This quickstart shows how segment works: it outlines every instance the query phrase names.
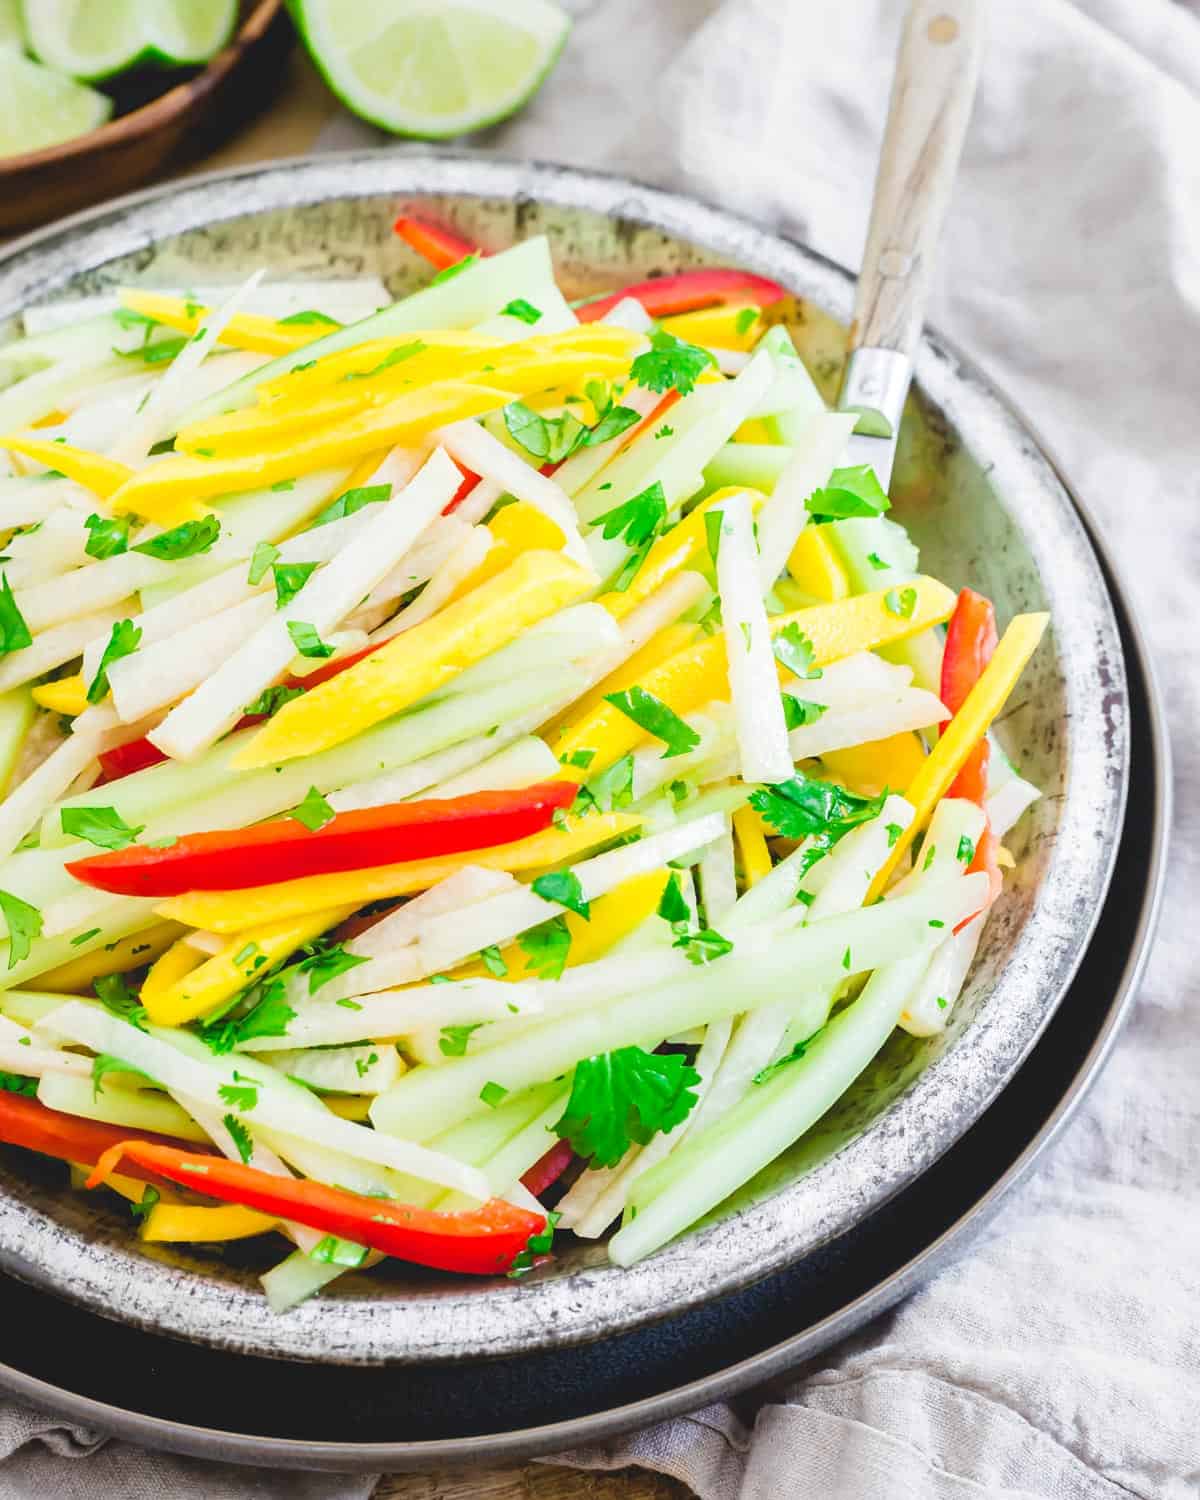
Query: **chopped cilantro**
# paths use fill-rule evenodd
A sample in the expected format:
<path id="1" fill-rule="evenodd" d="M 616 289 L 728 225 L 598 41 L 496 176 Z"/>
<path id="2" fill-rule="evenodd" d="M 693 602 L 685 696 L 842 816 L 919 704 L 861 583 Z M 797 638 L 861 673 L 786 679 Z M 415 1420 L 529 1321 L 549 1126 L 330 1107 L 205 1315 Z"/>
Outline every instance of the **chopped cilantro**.
<path id="1" fill-rule="evenodd" d="M 311 527 L 321 526 L 354 514 L 368 505 L 387 501 L 391 497 L 392 485 L 384 484 L 355 487 L 344 492 L 313 520 Z"/>
<path id="2" fill-rule="evenodd" d="M 439 1049 L 446 1057 L 464 1057 L 466 1053 L 470 1037 L 484 1023 L 474 1023 L 470 1024 L 442 1026 L 439 1037 Z"/>
<path id="3" fill-rule="evenodd" d="M 560 757 L 560 763 L 574 768 L 585 769 L 590 765 L 596 754 L 595 750 L 582 749 L 573 752 L 565 757 Z"/>
<path id="4" fill-rule="evenodd" d="M 700 742 L 700 735 L 666 704 L 640 686 L 605 695 L 605 701 L 609 702 L 646 732 L 663 741 L 666 747 L 662 758 L 672 758 L 695 749 Z"/>
<path id="5" fill-rule="evenodd" d="M 975 856 L 975 843 L 963 834 L 959 840 L 956 853 L 957 861 L 970 866 Z"/>
<path id="6" fill-rule="evenodd" d="M 267 688 L 254 701 L 243 708 L 243 713 L 248 716 L 270 716 L 285 704 L 304 694 L 306 689 L 299 686 L 294 687 L 281 685 Z"/>
<path id="7" fill-rule="evenodd" d="M 884 602 L 886 610 L 891 614 L 898 617 L 908 619 L 912 617 L 917 603 L 917 590 L 913 587 L 908 587 L 901 589 L 889 589 L 885 595 Z"/>
<path id="8" fill-rule="evenodd" d="M 314 561 L 288 564 L 273 563 L 272 568 L 276 594 L 276 608 L 282 609 L 291 602 L 303 587 L 318 565 Z"/>
<path id="9" fill-rule="evenodd" d="M 757 790 L 750 795 L 750 804 L 784 837 L 799 839 L 811 838 L 813 843 L 806 858 L 806 869 L 826 854 L 845 833 L 878 815 L 887 791 L 872 799 L 861 797 L 835 784 L 806 777 L 800 772 L 786 782 Z"/>
<path id="10" fill-rule="evenodd" d="M 257 586 L 280 555 L 279 549 L 269 541 L 260 540 L 255 545 L 251 558 L 247 581 L 252 586 Z"/>
<path id="11" fill-rule="evenodd" d="M 434 286 L 442 284 L 456 277 L 480 261 L 480 252 L 471 252 L 455 263 L 441 270 L 432 278 L 430 285 Z"/>
<path id="12" fill-rule="evenodd" d="M 85 525 L 90 535 L 84 549 L 87 555 L 102 560 L 124 553 L 127 549 L 130 524 L 130 517 L 108 519 L 94 512 L 86 518 Z"/>
<path id="13" fill-rule="evenodd" d="M 234 1083 L 221 1085 L 218 1091 L 221 1100 L 233 1109 L 244 1113 L 254 1109 L 258 1100 L 258 1089 L 253 1080 L 246 1078 L 235 1071 L 233 1072 Z"/>
<path id="14" fill-rule="evenodd" d="M 630 372 L 635 383 L 661 395 L 674 388 L 682 395 L 688 394 L 694 387 L 697 379 L 704 370 L 715 365 L 715 359 L 709 351 L 688 343 L 663 330 L 657 330 L 650 335 L 651 349 L 634 359 Z"/>
<path id="15" fill-rule="evenodd" d="M 793 621 L 773 636 L 772 647 L 776 659 L 795 676 L 803 680 L 816 680 L 822 676 L 822 671 L 814 666 L 815 650 L 812 642 Z"/>
<path id="16" fill-rule="evenodd" d="M 701 1079 L 679 1053 L 660 1055 L 632 1046 L 582 1060 L 576 1067 L 567 1106 L 554 1131 L 597 1167 L 614 1167 L 634 1142 L 645 1145 L 659 1132 L 666 1133 L 682 1122 L 697 1102 L 695 1087 Z"/>
<path id="17" fill-rule="evenodd" d="M 633 799 L 633 783 L 634 763 L 632 754 L 627 753 L 608 768 L 589 781 L 585 789 L 581 789 L 596 807 L 606 811 L 618 810 L 628 806 Z"/>
<path id="18" fill-rule="evenodd" d="M 317 310 L 310 309 L 299 311 L 278 320 L 279 326 L 297 326 L 320 325 L 335 328 L 343 326 L 339 321 Z"/>
<path id="19" fill-rule="evenodd" d="M 511 301 L 501 310 L 502 314 L 516 318 L 522 322 L 531 325 L 537 323 L 542 317 L 542 311 L 524 299 L 520 298 Z"/>
<path id="20" fill-rule="evenodd" d="M 804 1057 L 812 1042 L 819 1033 L 815 1033 L 803 1041 L 797 1042 L 788 1053 L 773 1062 L 754 1075 L 753 1081 L 754 1085 L 761 1085 L 765 1083 L 779 1071 Z"/>
<path id="21" fill-rule="evenodd" d="M 560 977 L 565 967 L 571 943 L 570 932 L 563 917 L 556 917 L 519 935 L 516 941 L 526 957 L 526 968 L 529 975 L 549 981 L 556 980 Z"/>
<path id="22" fill-rule="evenodd" d="M 79 946 L 97 936 L 101 934 L 102 929 L 98 928 L 90 928 L 70 939 L 70 946 Z"/>
<path id="23" fill-rule="evenodd" d="M 486 968 L 493 977 L 501 979 L 508 975 L 508 967 L 498 946 L 490 945 L 480 950 L 480 957 Z"/>
<path id="24" fill-rule="evenodd" d="M 314 994 L 326 984 L 343 974 L 369 961 L 367 957 L 348 952 L 343 944 L 321 941 L 308 956 L 295 966 L 297 971 L 309 974 L 309 994 Z M 335 1003 L 351 1006 L 353 1002 L 339 1001 Z"/>
<path id="25" fill-rule="evenodd" d="M 888 848 L 890 849 L 894 847 L 902 835 L 904 831 L 901 825 L 894 823 L 889 823 L 886 827 L 888 839 Z"/>
<path id="26" fill-rule="evenodd" d="M 0 1070 L 0 1091 L 15 1093 L 31 1098 L 36 1098 L 39 1080 L 35 1077 L 31 1077 Z"/>
<path id="27" fill-rule="evenodd" d="M 530 1236 L 525 1246 L 514 1258 L 510 1268 L 506 1274 L 511 1279 L 519 1279 L 533 1269 L 535 1258 L 549 1253 L 552 1248 L 554 1232 L 560 1217 L 555 1211 L 547 1214 L 545 1229 Z"/>
<path id="28" fill-rule="evenodd" d="M 43 924 L 42 915 L 39 909 L 10 893 L 0 890 L 0 912 L 7 926 L 9 937 L 9 948 L 7 968 L 11 969 L 29 955 L 33 940 L 40 936 Z"/>
<path id="29" fill-rule="evenodd" d="M 190 520 L 134 546 L 133 551 L 158 559 L 171 561 L 180 560 L 208 552 L 219 538 L 221 527 L 219 518 L 213 513 L 196 520 Z"/>
<path id="30" fill-rule="evenodd" d="M 609 540 L 621 536 L 630 547 L 638 547 L 658 536 L 664 527 L 668 514 L 665 495 L 661 483 L 656 481 L 631 499 L 597 517 L 594 524 L 601 529 L 603 537 Z"/>
<path id="31" fill-rule="evenodd" d="M 311 785 L 302 802 L 286 815 L 300 822 L 310 831 L 315 832 L 332 820 L 336 815 L 330 804 L 315 786 Z"/>
<path id="32" fill-rule="evenodd" d="M 842 966 L 844 970 L 849 971 L 851 966 L 851 949 L 847 946 L 842 958 Z"/>
<path id="33" fill-rule="evenodd" d="M 948 1002 L 946 998 L 940 996 L 936 998 L 936 1003 L 939 1009 L 946 1009 L 948 1006 Z"/>
<path id="34" fill-rule="evenodd" d="M 254 1153 L 254 1141 L 247 1127 L 232 1113 L 226 1113 L 222 1118 L 222 1122 L 230 1136 L 243 1164 L 249 1164 Z"/>
<path id="35" fill-rule="evenodd" d="M 105 850 L 120 850 L 135 842 L 138 836 L 144 829 L 144 825 L 134 827 L 127 825 L 112 806 L 91 807 L 63 807 L 60 812 L 60 823 L 63 834 L 83 839 Z"/>
<path id="36" fill-rule="evenodd" d="M 718 560 L 724 515 L 720 509 L 715 509 L 704 512 L 704 523 L 707 549 L 712 562 L 715 566 Z"/>
<path id="37" fill-rule="evenodd" d="M 789 731 L 795 729 L 809 726 L 816 723 L 827 711 L 827 706 L 813 701 L 798 698 L 787 692 L 782 692 L 781 696 L 786 726 Z"/>
<path id="38" fill-rule="evenodd" d="M 335 648 L 322 640 L 317 630 L 311 623 L 300 621 L 288 621 L 286 624 L 289 635 L 299 654 L 305 658 L 324 659 L 333 655 Z"/>
<path id="39" fill-rule="evenodd" d="M 875 517 L 890 509 L 890 503 L 872 468 L 866 464 L 854 467 L 835 469 L 826 487 L 815 491 L 807 500 L 806 505 L 810 513 L 821 520 L 857 517 Z"/>
<path id="40" fill-rule="evenodd" d="M 744 306 L 737 314 L 734 325 L 735 331 L 739 337 L 743 337 L 755 323 L 759 315 L 760 309 L 755 306 Z"/>
<path id="41" fill-rule="evenodd" d="M 154 1207 L 160 1200 L 160 1192 L 152 1186 L 148 1185 L 144 1188 L 140 1202 L 130 1203 L 130 1211 L 136 1220 L 143 1221 Z"/>
<path id="42" fill-rule="evenodd" d="M 873 551 L 867 554 L 867 560 L 871 567 L 878 571 L 883 571 L 888 569 L 890 565 L 881 558 L 876 552 Z"/>
<path id="43" fill-rule="evenodd" d="M 32 636 L 16 602 L 5 573 L 0 578 L 0 656 L 11 654 L 27 647 L 32 643 Z"/>
<path id="44" fill-rule="evenodd" d="M 341 376 L 342 382 L 347 382 L 365 379 L 378 375 L 395 366 L 424 351 L 428 346 L 419 339 L 393 349 L 377 364 L 367 371 L 353 371 Z"/>
<path id="45" fill-rule="evenodd" d="M 144 1031 L 146 1011 L 130 990 L 122 975 L 99 976 L 92 983 L 97 997 L 109 1012 L 139 1029 Z"/>
<path id="46" fill-rule="evenodd" d="M 698 966 L 706 964 L 731 952 L 734 946 L 733 942 L 711 928 L 702 928 L 694 933 L 681 933 L 672 946 L 682 949 L 690 962 Z"/>
<path id="47" fill-rule="evenodd" d="M 113 352 L 122 358 L 140 360 L 149 366 L 170 361 L 189 343 L 189 336 L 181 336 L 168 338 L 152 344 L 146 342 L 132 350 L 122 350 L 113 345 Z"/>
<path id="48" fill-rule="evenodd" d="M 271 492 L 286 492 L 294 490 L 296 482 L 294 478 L 281 480 L 269 486 Z"/>
<path id="49" fill-rule="evenodd" d="M 657 907 L 657 915 L 672 925 L 689 922 L 691 917 L 690 909 L 682 891 L 679 874 L 673 871 L 668 879 Z"/>
<path id="50" fill-rule="evenodd" d="M 556 463 L 564 460 L 585 443 L 590 430 L 569 411 L 558 418 L 544 417 L 519 400 L 514 400 L 503 408 L 502 414 L 508 434 L 527 452 L 542 462 Z"/>
<path id="51" fill-rule="evenodd" d="M 99 703 L 106 695 L 109 689 L 107 670 L 114 662 L 135 653 L 142 638 L 142 629 L 126 618 L 113 624 L 96 673 L 87 690 L 87 701 L 91 704 Z"/>
<path id="52" fill-rule="evenodd" d="M 110 1072 L 124 1072 L 142 1077 L 153 1083 L 157 1082 L 139 1068 L 119 1056 L 103 1053 L 93 1058 L 92 1063 L 91 1077 L 93 1088 L 93 1098 L 98 1098 L 103 1089 L 103 1079 Z"/>
<path id="53" fill-rule="evenodd" d="M 497 1108 L 507 1096 L 509 1091 L 497 1083 L 489 1081 L 484 1085 L 479 1094 L 479 1099 L 491 1108 Z"/>
<path id="54" fill-rule="evenodd" d="M 590 905 L 583 895 L 579 877 L 570 870 L 544 874 L 536 878 L 531 885 L 532 891 L 544 900 L 561 905 L 585 919 L 590 919 Z"/>

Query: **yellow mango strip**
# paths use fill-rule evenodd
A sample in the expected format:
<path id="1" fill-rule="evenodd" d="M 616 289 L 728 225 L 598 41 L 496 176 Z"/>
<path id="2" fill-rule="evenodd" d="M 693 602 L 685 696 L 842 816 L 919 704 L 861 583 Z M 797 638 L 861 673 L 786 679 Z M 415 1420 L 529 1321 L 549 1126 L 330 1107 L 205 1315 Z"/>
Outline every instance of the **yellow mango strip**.
<path id="1" fill-rule="evenodd" d="M 765 444 L 773 444 L 775 440 L 763 420 L 759 419 L 748 419 L 739 426 L 732 439 L 736 443 L 760 445 Z"/>
<path id="2" fill-rule="evenodd" d="M 881 591 L 771 617 L 768 622 L 773 635 L 795 624 L 812 644 L 817 666 L 903 639 L 948 619 L 956 601 L 954 593 L 936 580 L 922 577 L 913 582 L 912 608 L 907 615 L 896 614 L 886 605 L 890 591 Z M 724 637 L 715 634 L 645 673 L 638 684 L 681 716 L 713 699 L 727 699 L 729 694 Z M 551 747 L 560 760 L 568 759 L 577 751 L 593 750 L 587 772 L 589 776 L 607 768 L 646 737 L 644 731 L 612 704 L 603 702 L 589 713 L 574 721 Z M 559 778 L 580 779 L 576 770 L 564 765 Z"/>
<path id="3" fill-rule="evenodd" d="M 770 873 L 772 866 L 771 856 L 765 840 L 763 822 L 755 809 L 745 805 L 732 814 L 733 832 L 746 889 L 750 888 Z"/>
<path id="4" fill-rule="evenodd" d="M 939 740 L 903 793 L 914 809 L 914 817 L 895 844 L 872 883 L 865 905 L 880 896 L 917 833 L 925 827 L 932 813 L 1007 700 L 1044 633 L 1050 617 L 1045 613 L 1032 613 L 1015 617 L 1001 638 L 992 657 L 959 710 L 943 729 Z"/>
<path id="5" fill-rule="evenodd" d="M 29 424 L 32 429 L 39 429 L 59 426 L 68 419 L 68 415 L 57 408 L 48 413 Z"/>
<path id="6" fill-rule="evenodd" d="M 274 764 L 339 744 L 446 685 L 466 668 L 517 637 L 531 625 L 589 592 L 594 576 L 559 553 L 540 550 L 522 554 L 507 569 L 406 632 L 382 644 L 372 655 L 282 707 L 234 757 L 233 768 L 239 770 Z"/>
<path id="7" fill-rule="evenodd" d="M 351 914 L 359 903 L 307 911 L 302 915 L 263 925 L 246 926 L 247 918 L 243 908 L 242 925 L 247 928 L 234 934 L 223 950 L 162 989 L 143 990 L 141 1000 L 155 1025 L 180 1026 L 217 1008 L 247 986 L 264 971 Z M 236 900 L 241 892 L 225 893 Z"/>
<path id="8" fill-rule="evenodd" d="M 557 778 L 581 781 L 604 770 L 648 738 L 647 732 L 613 704 L 602 700 L 592 711 L 570 722 L 550 747 L 563 763 Z M 719 636 L 705 638 L 641 674 L 638 685 L 681 716 L 716 698 L 729 696 L 724 640 Z M 585 770 L 569 764 L 576 752 L 593 752 Z"/>
<path id="9" fill-rule="evenodd" d="M 863 795 L 876 796 L 883 788 L 907 787 L 918 773 L 925 759 L 925 751 L 919 736 L 909 730 L 885 738 L 822 754 L 820 759 L 824 767 L 846 786 Z"/>
<path id="10" fill-rule="evenodd" d="M 180 981 L 206 961 L 204 953 L 181 937 L 158 958 L 147 974 L 142 986 L 142 1003 L 148 1006 L 152 1001 L 156 1003 L 173 990 Z"/>
<path id="11" fill-rule="evenodd" d="M 248 351 L 275 355 L 287 353 L 324 336 L 333 330 L 333 323 L 287 324 L 265 316 L 238 312 L 229 318 L 218 339 L 220 344 Z M 161 293 L 125 287 L 119 293 L 122 304 L 127 308 L 166 326 L 188 334 L 196 333 L 213 309 Z"/>
<path id="12" fill-rule="evenodd" d="M 618 620 L 622 619 L 675 574 L 699 561 L 707 564 L 709 559 L 704 514 L 732 493 L 747 493 L 752 510 L 756 512 L 765 501 L 765 496 L 754 490 L 726 487 L 696 506 L 688 515 L 655 541 L 628 588 L 622 592 L 610 591 L 597 600 Z"/>
<path id="13" fill-rule="evenodd" d="M 624 663 L 580 697 L 557 719 L 539 729 L 539 734 L 552 748 L 560 736 L 566 735 L 590 719 L 596 710 L 604 708 L 606 696 L 644 682 L 646 674 L 697 641 L 703 633 L 698 625 L 678 622 L 662 629 Z M 572 778 L 583 782 L 590 773 L 590 768 L 578 768 Z"/>
<path id="14" fill-rule="evenodd" d="M 215 1243 L 244 1239 L 270 1231 L 277 1226 L 278 1220 L 242 1205 L 232 1204 L 213 1207 L 164 1203 L 160 1201 L 151 1208 L 140 1229 L 140 1236 L 143 1241 L 154 1243 Z"/>
<path id="15" fill-rule="evenodd" d="M 280 448 L 295 431 L 349 421 L 420 390 L 435 390 L 443 383 L 478 386 L 507 393 L 509 397 L 527 395 L 560 378 L 577 383 L 625 369 L 625 356 L 570 353 L 559 356 L 499 365 L 482 360 L 443 362 L 440 369 L 410 370 L 410 362 L 404 362 L 373 379 L 365 379 L 354 386 L 337 386 L 319 391 L 316 396 L 280 402 L 268 408 L 244 411 L 194 426 L 176 438 L 176 450 L 194 455 L 227 458 Z"/>
<path id="16" fill-rule="evenodd" d="M 368 1121 L 370 1108 L 373 1098 L 367 1095 L 322 1095 L 322 1101 L 331 1112 L 342 1118 L 357 1122 Z"/>
<path id="17" fill-rule="evenodd" d="M 493 544 L 477 569 L 461 581 L 449 597 L 448 603 L 459 599 L 504 570 L 522 553 L 535 550 L 561 551 L 566 539 L 561 530 L 542 512 L 527 502 L 518 501 L 502 508 L 485 528 L 493 538 Z"/>
<path id="18" fill-rule="evenodd" d="M 136 473 L 131 468 L 116 461 L 69 444 L 15 433 L 0 438 L 0 447 L 32 459 L 78 483 L 102 499 L 109 499 Z"/>
<path id="19" fill-rule="evenodd" d="M 38 989 L 67 994 L 91 993 L 94 979 L 120 973 L 155 961 L 169 947 L 183 930 L 179 923 L 163 922 L 149 929 L 124 937 L 107 946 L 71 960 L 38 977 Z"/>
<path id="20" fill-rule="evenodd" d="M 87 709 L 86 683 L 81 673 L 33 687 L 31 697 L 38 705 L 51 711 L 73 717 Z"/>
<path id="21" fill-rule="evenodd" d="M 824 527 L 809 525 L 800 534 L 787 561 L 788 572 L 804 593 L 818 600 L 833 602 L 849 597 L 852 592 L 847 574 Z"/>
<path id="22" fill-rule="evenodd" d="M 168 900 L 158 908 L 159 914 L 205 930 L 237 934 L 244 940 L 242 929 L 287 921 L 339 904 L 355 909 L 370 902 L 422 892 L 467 865 L 514 873 L 536 871 L 561 864 L 639 827 L 642 819 L 632 814 L 613 813 L 566 820 L 563 828 L 553 827 L 519 841 L 440 858 L 389 865 L 329 875 L 311 876 L 276 884 L 227 892 L 193 892 Z"/>
<path id="23" fill-rule="evenodd" d="M 562 914 L 571 940 L 564 966 L 571 967 L 597 960 L 634 930 L 656 910 L 671 873 L 670 869 L 662 868 L 629 879 L 607 894 L 591 902 L 588 921 L 572 911 Z M 537 976 L 530 966 L 533 961 L 517 941 L 501 949 L 501 957 L 506 967 L 505 982 L 514 982 Z M 455 978 L 495 977 L 482 962 L 475 960 L 452 971 Z"/>
<path id="24" fill-rule="evenodd" d="M 183 455 L 165 458 L 132 475 L 112 496 L 113 510 L 160 518 L 209 497 L 263 487 L 319 469 L 354 461 L 375 449 L 413 442 L 434 428 L 506 405 L 508 392 L 483 387 L 450 383 L 410 393 L 376 409 L 369 410 L 343 424 L 300 436 L 284 447 L 218 460 Z"/>
<path id="25" fill-rule="evenodd" d="M 660 322 L 661 328 L 686 342 L 707 347 L 741 351 L 750 351 L 765 331 L 758 305 L 748 303 L 740 306 L 734 305 L 715 307 L 665 317 Z"/>

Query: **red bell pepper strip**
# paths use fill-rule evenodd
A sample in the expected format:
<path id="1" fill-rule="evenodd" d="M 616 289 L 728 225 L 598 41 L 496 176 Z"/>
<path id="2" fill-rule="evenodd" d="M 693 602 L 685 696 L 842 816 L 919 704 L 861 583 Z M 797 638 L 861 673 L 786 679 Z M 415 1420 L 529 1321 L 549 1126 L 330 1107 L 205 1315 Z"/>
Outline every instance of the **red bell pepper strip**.
<path id="1" fill-rule="evenodd" d="M 575 1152 L 569 1141 L 559 1139 L 546 1152 L 521 1178 L 521 1182 L 534 1197 L 538 1197 L 558 1180 L 575 1158 Z"/>
<path id="2" fill-rule="evenodd" d="M 484 1275 L 507 1271 L 531 1237 L 545 1231 L 546 1217 L 493 1198 L 476 1210 L 448 1213 L 363 1196 L 311 1180 L 269 1174 L 243 1164 L 130 1137 L 104 1153 L 86 1184 L 92 1188 L 119 1167 L 125 1173 L 133 1166 L 216 1199 L 249 1207 L 275 1218 L 287 1219 L 403 1260 L 444 1270 Z"/>
<path id="3" fill-rule="evenodd" d="M 197 1153 L 202 1158 L 207 1148 L 179 1141 L 174 1138 L 83 1118 L 48 1108 L 35 1099 L 5 1091 L 0 1094 L 0 1141 L 62 1160 L 88 1166 L 95 1166 L 106 1153 L 131 1141 Z M 133 1164 L 126 1174 L 143 1181 L 161 1183 L 164 1179 L 151 1169 Z"/>
<path id="4" fill-rule="evenodd" d="M 305 877 L 437 857 L 514 842 L 548 828 L 556 810 L 569 806 L 577 789 L 569 780 L 504 791 L 484 791 L 449 799 L 399 803 L 338 813 L 314 831 L 292 815 L 243 828 L 186 834 L 167 847 L 135 846 L 67 863 L 67 871 L 88 885 L 117 894 L 159 898 L 196 890 L 233 890 Z"/>
<path id="5" fill-rule="evenodd" d="M 753 302 L 763 306 L 778 301 L 788 294 L 782 286 L 757 275 L 732 269 L 705 268 L 683 272 L 639 282 L 576 308 L 577 315 L 581 322 L 590 323 L 603 317 L 623 299 L 631 297 L 638 301 L 651 317 L 659 318 L 712 306 L 741 302 Z"/>
<path id="6" fill-rule="evenodd" d="M 480 481 L 480 477 L 468 469 L 456 460 L 454 460 L 456 466 L 464 478 L 448 504 L 443 508 L 442 515 L 450 515 L 466 498 Z"/>
<path id="7" fill-rule="evenodd" d="M 994 653 L 998 639 L 994 608 L 989 600 L 965 587 L 960 593 L 948 626 L 941 673 L 940 697 L 951 714 L 957 713 Z M 972 801 L 982 808 L 986 807 L 990 746 L 985 736 L 971 753 L 946 794 Z M 1002 879 L 997 856 L 998 841 L 993 831 L 985 825 L 969 868 L 970 872 L 984 871 L 988 876 L 990 884 L 988 905 L 1000 894 Z"/>
<path id="8" fill-rule="evenodd" d="M 161 762 L 168 757 L 146 738 L 142 737 L 101 752 L 98 758 L 102 769 L 102 774 L 97 784 L 102 784 L 116 780 Z"/>
<path id="9" fill-rule="evenodd" d="M 394 223 L 394 231 L 418 253 L 438 269 L 444 269 L 459 262 L 465 257 L 476 252 L 475 247 L 452 231 L 418 218 L 402 215 Z"/>

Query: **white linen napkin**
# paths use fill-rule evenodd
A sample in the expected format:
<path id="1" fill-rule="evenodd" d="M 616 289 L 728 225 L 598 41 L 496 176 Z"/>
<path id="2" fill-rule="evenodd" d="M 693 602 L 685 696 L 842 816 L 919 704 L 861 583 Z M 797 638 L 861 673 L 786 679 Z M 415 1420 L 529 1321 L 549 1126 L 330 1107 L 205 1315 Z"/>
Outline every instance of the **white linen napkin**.
<path id="1" fill-rule="evenodd" d="M 1157 950 L 1132 1020 L 1110 1065 L 1074 1124 L 965 1259 L 853 1339 L 749 1404 L 749 1426 L 724 1405 L 556 1460 L 599 1469 L 641 1464 L 681 1478 L 704 1500 L 1178 1500 L 1200 1493 L 1200 1192 L 1200 1017 L 1191 948 L 1200 878 L 1200 776 L 1195 649 L 1200 613 L 1200 32 L 1194 0 L 1005 0 L 993 6 L 981 85 L 930 315 L 1025 408 L 1101 522 L 1152 641 L 1174 723 L 1178 797 L 1173 867 Z M 614 168 L 735 208 L 858 265 L 904 0 L 566 0 L 578 23 L 558 71 L 524 115 L 478 142 L 504 153 Z M 12 1407 L 0 1413 L 0 1500 L 30 1495 L 359 1500 L 372 1480 L 259 1473 L 154 1456 Z M 377 133 L 342 115 L 321 136 L 325 150 L 382 140 Z"/>

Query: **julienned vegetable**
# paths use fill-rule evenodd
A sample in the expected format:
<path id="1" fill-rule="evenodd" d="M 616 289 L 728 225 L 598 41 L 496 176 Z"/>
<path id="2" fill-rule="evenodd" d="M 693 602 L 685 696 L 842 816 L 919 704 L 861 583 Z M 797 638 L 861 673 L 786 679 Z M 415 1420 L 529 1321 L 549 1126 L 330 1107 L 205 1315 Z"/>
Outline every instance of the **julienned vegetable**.
<path id="1" fill-rule="evenodd" d="M 827 410 L 786 329 L 784 288 L 740 270 L 697 268 L 571 305 L 555 283 L 544 240 L 487 255 L 440 227 L 405 215 L 396 231 L 439 269 L 430 286 L 355 323 L 321 283 L 290 290 L 284 319 L 253 277 L 224 301 L 128 290 L 118 311 L 12 346 L 0 408 L 0 519 L 7 519 L 0 587 L 0 769 L 22 768 L 0 808 L 0 1141 L 153 1187 L 162 1198 L 135 1205 L 149 1240 L 286 1235 L 289 1253 L 262 1280 L 272 1306 L 284 1311 L 375 1253 L 469 1274 L 526 1273 L 552 1248 L 552 1210 L 579 1237 L 596 1237 L 623 1217 L 610 1257 L 627 1265 L 684 1231 L 792 1143 L 860 1074 L 896 1025 L 926 1037 L 946 1025 L 1010 857 L 998 841 L 1037 794 L 998 749 L 992 727 L 1044 631 L 1045 616 L 1018 616 L 998 638 L 989 601 L 921 574 L 916 551 L 870 470 L 839 467 L 852 419 Z"/>
<path id="2" fill-rule="evenodd" d="M 66 867 L 74 877 L 102 890 L 128 896 L 165 897 L 191 890 L 228 890 L 313 875 L 455 854 L 481 847 L 513 842 L 548 827 L 555 811 L 570 805 L 575 793 L 568 783 L 548 783 L 511 791 L 482 791 L 458 798 L 404 803 L 337 814 L 315 788 L 290 816 L 238 830 L 186 835 L 156 848 L 132 845 L 106 854 L 68 863 Z"/>

